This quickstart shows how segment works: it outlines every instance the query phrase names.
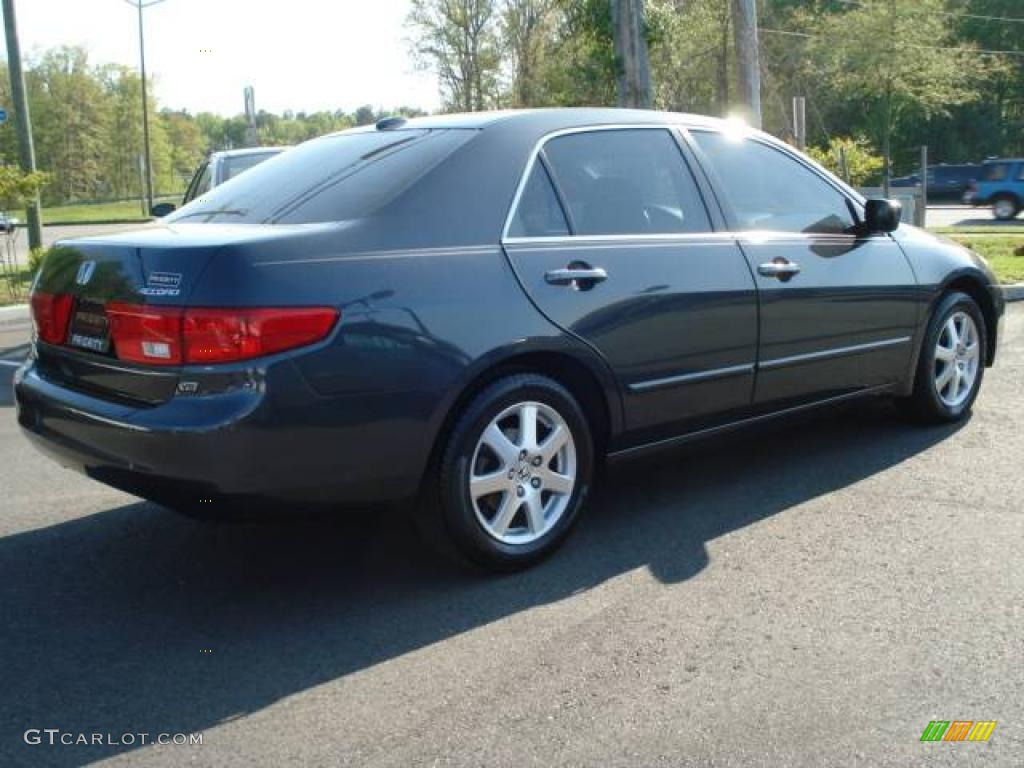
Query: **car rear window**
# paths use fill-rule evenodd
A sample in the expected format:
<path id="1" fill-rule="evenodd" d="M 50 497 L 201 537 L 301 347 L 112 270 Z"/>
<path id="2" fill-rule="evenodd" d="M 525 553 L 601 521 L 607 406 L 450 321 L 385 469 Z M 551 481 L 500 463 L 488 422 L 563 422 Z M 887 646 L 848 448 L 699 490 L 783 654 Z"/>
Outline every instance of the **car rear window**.
<path id="1" fill-rule="evenodd" d="M 182 208 L 166 220 L 173 222 L 209 222 L 287 224 L 332 222 L 363 217 L 395 198 L 472 136 L 476 131 L 456 129 L 434 130 L 414 130 L 394 131 L 370 130 L 336 134 L 309 141 L 258 165 Z"/>

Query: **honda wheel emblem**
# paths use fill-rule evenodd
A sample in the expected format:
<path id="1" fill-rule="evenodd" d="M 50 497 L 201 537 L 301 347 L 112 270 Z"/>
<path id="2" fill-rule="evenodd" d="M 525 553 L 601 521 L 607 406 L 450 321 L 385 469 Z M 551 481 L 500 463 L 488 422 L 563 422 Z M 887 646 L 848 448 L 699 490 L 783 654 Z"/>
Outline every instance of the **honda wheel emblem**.
<path id="1" fill-rule="evenodd" d="M 92 260 L 87 260 L 82 263 L 79 268 L 76 277 L 76 283 L 84 286 L 90 281 L 95 271 L 96 266 L 96 262 Z"/>

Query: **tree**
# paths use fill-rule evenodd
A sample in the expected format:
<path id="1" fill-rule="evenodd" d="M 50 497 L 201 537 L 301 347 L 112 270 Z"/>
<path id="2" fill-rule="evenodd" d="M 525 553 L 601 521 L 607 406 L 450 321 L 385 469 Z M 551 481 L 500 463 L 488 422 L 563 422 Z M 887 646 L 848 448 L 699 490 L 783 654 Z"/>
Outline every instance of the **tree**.
<path id="1" fill-rule="evenodd" d="M 41 190 L 49 180 L 48 175 L 38 171 L 30 173 L 26 173 L 16 166 L 4 164 L 0 164 L 0 211 L 11 211 L 21 208 Z"/>
<path id="2" fill-rule="evenodd" d="M 170 163 L 172 178 L 172 186 L 168 189 L 175 190 L 182 189 L 188 183 L 202 159 L 205 151 L 205 143 L 204 138 L 195 120 L 186 112 L 175 112 L 164 109 L 159 115 L 159 121 L 167 138 L 170 149 Z"/>
<path id="3" fill-rule="evenodd" d="M 496 0 L 414 0 L 406 23 L 414 30 L 413 53 L 420 67 L 435 70 L 439 77 L 446 109 L 452 111 L 479 111 L 496 105 L 499 100 L 500 57 L 497 30 L 498 17 Z"/>
<path id="4" fill-rule="evenodd" d="M 807 153 L 817 162 L 845 180 L 853 186 L 869 186 L 878 182 L 884 162 L 867 140 L 863 138 L 833 137 L 825 148 L 814 146 L 809 147 Z"/>
<path id="5" fill-rule="evenodd" d="M 820 78 L 829 85 L 833 98 L 843 98 L 849 111 L 858 111 L 867 116 L 871 134 L 882 147 L 885 160 L 884 176 L 887 180 L 892 170 L 892 135 L 905 121 L 949 113 L 951 107 L 974 99 L 977 95 L 975 81 L 985 73 L 986 66 L 981 58 L 955 39 L 952 17 L 948 15 L 944 0 L 861 0 L 842 12 L 824 15 L 815 26 L 816 31 L 810 42 L 810 53 Z"/>
<path id="6" fill-rule="evenodd" d="M 503 11 L 500 30 L 503 47 L 510 62 L 510 78 L 512 83 L 509 96 L 510 106 L 518 108 L 540 105 L 546 102 L 545 69 L 549 66 L 555 19 L 555 0 L 508 0 Z"/>
<path id="7" fill-rule="evenodd" d="M 38 166 L 52 174 L 53 182 L 45 188 L 47 201 L 89 200 L 104 196 L 107 191 L 105 168 L 111 116 L 101 83 L 89 65 L 85 49 L 64 46 L 48 51 L 37 64 L 29 67 L 26 74 L 28 95 L 33 117 Z"/>
<path id="8" fill-rule="evenodd" d="M 651 40 L 650 55 L 655 105 L 658 109 L 726 115 L 730 107 L 730 64 L 732 57 L 731 9 L 729 3 L 721 0 L 648 0 L 647 11 Z"/>

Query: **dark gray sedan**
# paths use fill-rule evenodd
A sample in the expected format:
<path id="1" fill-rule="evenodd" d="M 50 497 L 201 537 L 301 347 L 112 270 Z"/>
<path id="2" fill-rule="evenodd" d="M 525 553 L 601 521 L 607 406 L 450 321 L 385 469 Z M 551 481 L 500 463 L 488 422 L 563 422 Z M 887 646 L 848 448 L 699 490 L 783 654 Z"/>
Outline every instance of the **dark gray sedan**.
<path id="1" fill-rule="evenodd" d="M 806 158 L 767 135 L 713 119 L 657 112 L 577 109 L 395 119 L 314 140 L 267 161 L 138 232 L 63 242 L 47 257 L 31 298 L 37 332 L 31 355 L 15 377 L 19 422 L 41 449 L 96 479 L 195 515 L 324 504 L 341 507 L 418 500 L 416 517 L 432 540 L 470 560 L 497 569 L 522 568 L 554 550 L 578 518 L 599 462 L 854 398 L 888 395 L 923 421 L 964 419 L 995 356 L 1004 299 L 987 266 L 970 251 L 903 224 L 894 203 L 864 198 Z"/>

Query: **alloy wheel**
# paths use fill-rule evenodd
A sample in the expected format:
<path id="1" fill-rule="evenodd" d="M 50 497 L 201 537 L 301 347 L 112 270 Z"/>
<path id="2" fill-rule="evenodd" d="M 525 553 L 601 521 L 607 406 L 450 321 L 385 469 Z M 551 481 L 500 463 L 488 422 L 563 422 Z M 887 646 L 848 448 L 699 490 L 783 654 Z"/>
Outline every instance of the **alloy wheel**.
<path id="1" fill-rule="evenodd" d="M 510 406 L 499 413 L 482 432 L 472 457 L 468 481 L 469 493 L 477 519 L 487 533 L 504 544 L 519 545 L 532 543 L 542 537 L 555 526 L 567 508 L 576 482 L 577 464 L 576 448 L 570 428 L 563 417 L 551 406 L 539 402 L 527 401 Z"/>
<path id="2" fill-rule="evenodd" d="M 963 404 L 970 396 L 977 378 L 981 359 L 978 329 L 973 319 L 965 312 L 959 311 L 952 314 L 943 325 L 936 343 L 933 379 L 936 393 L 941 401 L 950 408 L 956 408 Z"/>

